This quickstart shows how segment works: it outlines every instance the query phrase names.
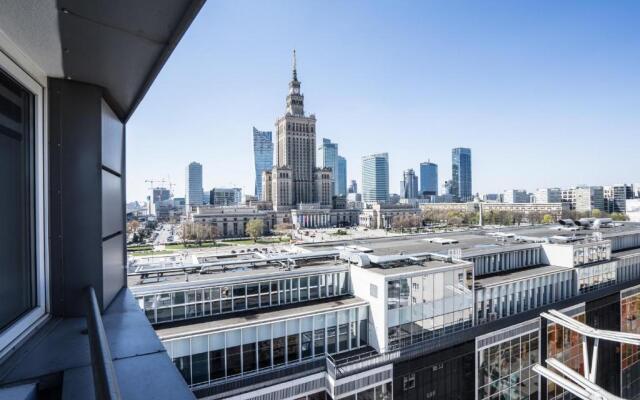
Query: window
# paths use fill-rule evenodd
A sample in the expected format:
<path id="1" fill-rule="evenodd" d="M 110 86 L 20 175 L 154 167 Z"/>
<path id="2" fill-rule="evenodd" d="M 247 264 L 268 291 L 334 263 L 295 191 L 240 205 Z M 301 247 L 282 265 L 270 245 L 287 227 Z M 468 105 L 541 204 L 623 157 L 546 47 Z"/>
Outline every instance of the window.
<path id="1" fill-rule="evenodd" d="M 0 52 L 0 183 L 3 189 L 3 195 L 0 201 L 0 219 L 2 226 L 0 233 L 0 292 L 4 301 L 0 302 L 0 352 L 17 337 L 27 331 L 34 321 L 44 314 L 44 289 L 45 285 L 44 262 L 44 217 L 42 177 L 44 173 L 41 115 L 42 88 Z"/>
<path id="2" fill-rule="evenodd" d="M 403 390 L 406 391 L 410 390 L 415 388 L 415 375 L 416 374 L 412 373 L 408 375 L 403 377 Z"/>

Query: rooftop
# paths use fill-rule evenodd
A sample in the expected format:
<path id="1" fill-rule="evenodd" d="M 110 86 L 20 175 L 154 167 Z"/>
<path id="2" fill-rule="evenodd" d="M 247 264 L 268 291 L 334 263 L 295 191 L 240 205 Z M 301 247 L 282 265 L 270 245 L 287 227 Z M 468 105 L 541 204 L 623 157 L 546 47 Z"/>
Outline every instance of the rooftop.
<path id="1" fill-rule="evenodd" d="M 338 299 L 326 299 L 308 303 L 303 305 L 297 304 L 281 307 L 277 309 L 259 310 L 253 310 L 234 317 L 223 315 L 207 321 L 196 323 L 191 320 L 187 323 L 180 324 L 164 328 L 160 324 L 155 331 L 161 340 L 171 339 L 200 334 L 208 334 L 226 330 L 239 328 L 288 319 L 315 315 L 325 312 L 336 311 L 359 306 L 368 305 L 368 301 L 355 297 L 345 297 Z"/>
<path id="2" fill-rule="evenodd" d="M 475 289 L 493 286 L 500 285 L 513 281 L 517 281 L 529 278 L 530 277 L 537 277 L 556 273 L 562 271 L 570 271 L 574 268 L 555 266 L 536 266 L 524 269 L 520 269 L 513 272 L 507 272 L 475 279 Z"/>
<path id="3" fill-rule="evenodd" d="M 305 244 L 301 247 L 310 250 L 325 250 L 334 249 L 340 246 L 356 245 L 367 249 L 374 255 L 409 254 L 424 252 L 447 254 L 449 249 L 461 249 L 463 257 L 468 257 L 505 251 L 537 247 L 535 240 L 540 240 L 554 236 L 573 237 L 586 239 L 592 236 L 594 230 L 583 230 L 573 231 L 557 230 L 557 225 L 550 226 L 535 226 L 503 228 L 499 229 L 479 229 L 455 232 L 445 232 L 374 238 L 368 238 Z M 633 233 L 640 233 L 640 223 L 625 222 L 623 225 L 600 229 L 604 238 Z M 446 243 L 428 242 L 436 238 L 455 239 L 457 243 Z"/>

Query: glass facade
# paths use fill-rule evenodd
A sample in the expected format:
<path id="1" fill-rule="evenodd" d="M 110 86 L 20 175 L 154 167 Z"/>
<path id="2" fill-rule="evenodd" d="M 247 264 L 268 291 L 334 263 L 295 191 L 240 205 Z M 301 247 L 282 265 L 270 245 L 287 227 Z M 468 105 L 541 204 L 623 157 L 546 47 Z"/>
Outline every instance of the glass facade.
<path id="1" fill-rule="evenodd" d="M 138 303 L 145 312 L 151 323 L 157 323 L 202 317 L 301 302 L 349 294 L 348 271 L 273 280 L 268 280 L 237 284 L 222 285 L 201 289 L 192 289 L 140 296 L 137 296 Z"/>
<path id="2" fill-rule="evenodd" d="M 472 185 L 471 148 L 454 148 L 452 151 L 452 194 L 458 198 L 459 200 L 464 202 L 473 200 Z"/>
<path id="3" fill-rule="evenodd" d="M 584 293 L 602 288 L 616 283 L 616 276 L 617 262 L 608 262 L 610 263 L 605 263 L 593 265 L 589 265 L 576 268 L 577 284 L 580 293 Z"/>
<path id="4" fill-rule="evenodd" d="M 337 400 L 390 400 L 393 398 L 392 383 L 388 382 L 373 387 L 358 391 L 357 393 L 342 397 L 338 397 Z"/>
<path id="5" fill-rule="evenodd" d="M 367 155 L 362 158 L 362 198 L 364 202 L 387 202 L 389 199 L 389 162 L 387 153 Z"/>
<path id="6" fill-rule="evenodd" d="M 557 273 L 530 277 L 500 285 L 478 288 L 475 293 L 477 318 L 478 324 L 486 323 L 496 319 L 502 318 L 526 311 L 569 298 L 573 295 L 573 270 L 568 269 Z"/>
<path id="7" fill-rule="evenodd" d="M 35 153 L 34 96 L 11 78 L 0 69 L 0 180 L 3 190 L 0 202 L 0 219 L 2 226 L 0 230 L 0 293 L 2 300 L 0 310 L 0 332 L 16 320 L 36 306 L 35 215 L 36 206 L 35 201 Z"/>
<path id="8" fill-rule="evenodd" d="M 621 346 L 621 394 L 623 398 L 635 400 L 640 399 L 640 347 L 622 343 Z M 624 332 L 640 334 L 640 293 L 636 293 L 621 299 L 621 331 Z"/>
<path id="9" fill-rule="evenodd" d="M 254 167 L 255 165 L 255 190 L 254 192 L 258 199 L 261 199 L 262 195 L 262 172 L 271 170 L 273 166 L 273 152 L 272 131 L 259 131 L 254 126 L 253 131 Z"/>
<path id="10" fill-rule="evenodd" d="M 321 313 L 311 316 L 296 318 L 209 334 L 196 335 L 186 338 L 162 340 L 174 363 L 188 384 L 194 386 L 207 384 L 212 381 L 223 380 L 232 377 L 251 374 L 280 366 L 293 364 L 310 359 L 352 350 L 368 344 L 368 305 L 335 311 Z"/>
<path id="11" fill-rule="evenodd" d="M 391 280 L 387 281 L 388 342 L 390 347 L 426 340 L 448 333 L 471 327 L 473 318 L 473 286 L 472 267 L 458 269 Z"/>
<path id="12" fill-rule="evenodd" d="M 596 262 L 609 260 L 611 255 L 611 246 L 610 242 L 602 242 L 595 245 L 591 245 L 582 247 L 578 247 L 574 248 L 574 266 L 578 266 L 582 265 Z"/>
<path id="13" fill-rule="evenodd" d="M 564 364 L 583 375 L 584 369 L 582 350 L 582 340 L 579 334 L 554 323 L 547 323 L 547 358 L 556 358 Z M 574 399 L 570 393 L 566 392 L 560 387 L 547 380 L 547 396 L 548 400 Z M 571 317 L 582 323 L 586 323 L 586 314 L 582 312 Z"/>
<path id="14" fill-rule="evenodd" d="M 538 332 L 534 331 L 484 348 L 478 351 L 477 379 L 478 383 L 478 399 L 482 400 L 487 399 L 538 399 L 539 376 L 532 369 L 533 365 L 539 361 L 539 345 Z"/>

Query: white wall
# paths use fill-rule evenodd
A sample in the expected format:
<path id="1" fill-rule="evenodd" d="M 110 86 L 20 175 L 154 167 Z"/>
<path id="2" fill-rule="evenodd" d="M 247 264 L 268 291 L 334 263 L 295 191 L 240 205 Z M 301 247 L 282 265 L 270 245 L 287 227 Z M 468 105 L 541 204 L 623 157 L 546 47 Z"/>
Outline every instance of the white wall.
<path id="1" fill-rule="evenodd" d="M 387 342 L 387 295 L 386 284 L 384 276 L 370 271 L 364 268 L 353 265 L 350 268 L 350 276 L 352 289 L 354 295 L 369 302 L 369 344 L 377 350 L 386 348 Z M 377 286 L 377 298 L 370 295 L 370 288 L 371 283 Z"/>

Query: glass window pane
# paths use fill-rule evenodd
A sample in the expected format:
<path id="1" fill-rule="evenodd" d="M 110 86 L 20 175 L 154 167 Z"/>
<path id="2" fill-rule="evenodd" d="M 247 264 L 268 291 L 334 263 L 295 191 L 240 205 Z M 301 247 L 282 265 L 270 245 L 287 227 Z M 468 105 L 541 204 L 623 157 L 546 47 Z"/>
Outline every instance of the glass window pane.
<path id="1" fill-rule="evenodd" d="M 3 299 L 10 299 L 0 304 L 0 331 L 36 305 L 36 276 L 34 252 L 34 181 L 34 161 L 33 96 L 0 70 L 0 184 L 3 192 L 0 202 L 0 289 Z"/>

